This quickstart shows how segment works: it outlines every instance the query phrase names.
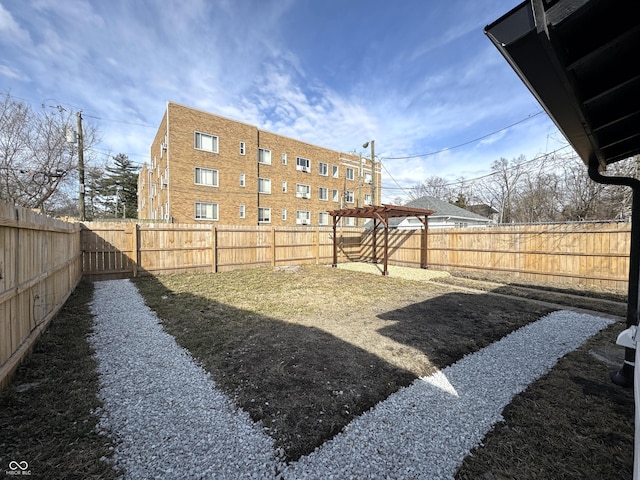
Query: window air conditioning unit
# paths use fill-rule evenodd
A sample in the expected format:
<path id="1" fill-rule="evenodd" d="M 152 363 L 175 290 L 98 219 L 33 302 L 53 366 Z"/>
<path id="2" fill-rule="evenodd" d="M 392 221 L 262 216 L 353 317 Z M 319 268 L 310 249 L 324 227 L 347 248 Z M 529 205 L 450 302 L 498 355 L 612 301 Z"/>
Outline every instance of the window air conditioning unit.
<path id="1" fill-rule="evenodd" d="M 302 198 L 309 199 L 310 199 L 310 193 L 303 193 L 302 196 Z"/>
<path id="2" fill-rule="evenodd" d="M 165 143 L 161 143 L 161 149 L 163 150 L 167 150 L 167 144 Z"/>
<path id="3" fill-rule="evenodd" d="M 303 170 L 307 167 L 305 167 L 302 165 L 296 165 L 296 170 L 299 171 L 305 171 Z"/>
<path id="4" fill-rule="evenodd" d="M 163 186 L 166 187 L 168 186 L 168 180 L 167 178 L 163 178 L 162 183 Z"/>
<path id="5" fill-rule="evenodd" d="M 310 173 L 310 167 L 303 166 L 303 167 L 302 171 L 308 173 Z"/>
<path id="6" fill-rule="evenodd" d="M 300 225 L 307 225 L 309 224 L 309 220 L 305 219 L 297 219 L 296 223 Z"/>

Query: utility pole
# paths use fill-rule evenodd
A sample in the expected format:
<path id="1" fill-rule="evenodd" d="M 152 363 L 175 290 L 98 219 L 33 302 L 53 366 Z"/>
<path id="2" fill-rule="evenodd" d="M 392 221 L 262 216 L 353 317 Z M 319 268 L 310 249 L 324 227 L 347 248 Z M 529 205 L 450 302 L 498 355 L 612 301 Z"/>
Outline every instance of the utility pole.
<path id="1" fill-rule="evenodd" d="M 376 178 L 375 155 L 375 141 L 371 139 L 371 159 L 372 181 L 372 204 L 377 206 L 379 202 L 377 202 L 376 195 L 377 191 Z"/>
<path id="2" fill-rule="evenodd" d="M 375 140 L 372 140 L 363 144 L 363 148 L 367 148 L 370 144 L 371 150 L 371 166 L 372 176 L 371 185 L 372 201 L 372 205 L 377 205 L 376 196 L 377 187 L 376 186 L 376 179 L 375 156 Z"/>
<path id="3" fill-rule="evenodd" d="M 77 113 L 78 144 L 78 159 L 79 181 L 79 221 L 85 221 L 85 179 L 84 156 L 83 134 L 82 121 L 82 114 L 80 110 Z"/>

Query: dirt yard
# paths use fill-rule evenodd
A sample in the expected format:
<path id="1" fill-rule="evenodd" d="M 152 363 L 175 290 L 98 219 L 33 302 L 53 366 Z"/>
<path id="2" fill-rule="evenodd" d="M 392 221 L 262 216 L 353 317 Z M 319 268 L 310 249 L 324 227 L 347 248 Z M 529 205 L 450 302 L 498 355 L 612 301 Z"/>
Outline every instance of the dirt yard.
<path id="1" fill-rule="evenodd" d="M 288 461 L 297 459 L 336 434 L 355 417 L 418 377 L 444 367 L 563 305 L 585 307 L 616 315 L 625 309 L 614 295 L 561 290 L 546 291 L 540 286 L 505 285 L 446 275 L 431 281 L 390 276 L 317 266 L 298 268 L 266 268 L 207 275 L 180 275 L 136 279 L 136 284 L 165 327 L 211 373 L 217 384 L 270 433 Z M 611 384 L 608 373 L 621 364 L 621 351 L 613 345 L 624 323 L 618 322 L 560 361 L 554 369 L 516 397 L 503 413 L 504 419 L 466 459 L 455 478 L 493 480 L 522 478 L 631 479 L 633 460 L 633 392 Z M 34 472 L 47 472 L 49 478 L 117 478 L 105 461 L 112 449 L 109 439 L 95 432 L 98 384 L 94 359 L 85 339 L 93 322 L 88 308 L 93 285 L 83 282 L 70 299 L 7 388 L 0 392 L 0 460 L 27 460 Z"/>
<path id="2" fill-rule="evenodd" d="M 467 354 L 481 349 L 512 331 L 549 313 L 554 307 L 518 298 L 457 290 L 448 285 L 418 280 L 408 280 L 392 275 L 388 277 L 355 271 L 311 266 L 303 268 L 261 269 L 212 275 L 183 275 L 141 279 L 136 282 L 151 308 L 159 314 L 167 330 L 211 372 L 217 384 L 257 421 L 261 421 L 290 461 L 310 452 L 337 433 L 354 418 L 415 379 L 451 364 Z"/>

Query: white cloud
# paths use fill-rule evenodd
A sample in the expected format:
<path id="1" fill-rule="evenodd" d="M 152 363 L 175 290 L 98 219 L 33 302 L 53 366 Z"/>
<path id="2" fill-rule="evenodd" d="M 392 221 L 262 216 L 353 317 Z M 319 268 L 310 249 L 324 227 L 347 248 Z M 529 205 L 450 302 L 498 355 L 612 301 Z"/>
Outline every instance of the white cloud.
<path id="1" fill-rule="evenodd" d="M 382 159 L 431 152 L 491 133 L 540 109 L 527 91 L 481 32 L 482 17 L 507 10 L 499 1 L 458 2 L 452 7 L 445 0 L 409 8 L 425 13 L 414 18 L 395 16 L 396 25 L 380 30 L 337 21 L 315 25 L 309 18 L 330 18 L 325 3 L 308 4 L 291 0 L 240 1 L 174 0 L 151 2 L 80 0 L 25 0 L 5 8 L 0 5 L 0 46 L 8 49 L 20 35 L 25 41 L 14 54 L 3 59 L 0 71 L 5 81 L 38 104 L 46 97 L 103 119 L 95 120 L 103 133 L 102 150 L 128 154 L 137 162 L 148 156 L 148 149 L 169 100 L 233 118 L 281 134 L 336 150 L 361 150 L 362 143 L 375 138 L 377 153 Z M 471 175 L 489 167 L 492 159 L 527 153 L 545 140 L 545 130 L 534 120 L 521 129 L 510 129 L 464 149 L 456 149 L 419 159 L 384 162 L 392 176 L 404 185 L 432 176 Z M 396 7 L 380 3 L 367 9 L 367 23 L 372 24 L 393 15 Z M 153 128 L 132 126 L 127 123 L 148 124 Z"/>
<path id="2" fill-rule="evenodd" d="M 18 71 L 17 71 L 11 67 L 6 65 L 0 64 L 0 75 L 12 79 L 24 81 L 28 80 L 28 78 Z"/>
<path id="3" fill-rule="evenodd" d="M 26 46 L 31 45 L 31 39 L 28 31 L 21 27 L 10 12 L 0 3 L 0 35 L 9 42 L 19 45 L 24 45 Z"/>

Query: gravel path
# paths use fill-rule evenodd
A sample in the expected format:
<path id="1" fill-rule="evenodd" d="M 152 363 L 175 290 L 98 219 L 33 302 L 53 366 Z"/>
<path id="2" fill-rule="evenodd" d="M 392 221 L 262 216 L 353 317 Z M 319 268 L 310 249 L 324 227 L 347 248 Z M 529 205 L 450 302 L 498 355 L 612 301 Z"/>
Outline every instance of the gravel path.
<path id="1" fill-rule="evenodd" d="M 95 318 L 95 330 L 91 338 L 98 362 L 104 408 L 101 412 L 101 429 L 116 440 L 115 463 L 124 469 L 126 478 L 272 479 L 339 478 L 451 479 L 467 452 L 479 443 L 494 423 L 500 421 L 503 408 L 530 383 L 544 374 L 562 357 L 609 324 L 613 320 L 567 311 L 555 312 L 514 332 L 486 348 L 469 356 L 431 376 L 418 379 L 410 386 L 400 390 L 354 421 L 341 433 L 311 454 L 290 465 L 278 461 L 271 438 L 227 397 L 217 389 L 213 380 L 162 328 L 156 316 L 145 304 L 134 285 L 125 279 L 96 283 L 92 311 Z"/>

